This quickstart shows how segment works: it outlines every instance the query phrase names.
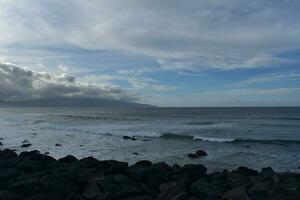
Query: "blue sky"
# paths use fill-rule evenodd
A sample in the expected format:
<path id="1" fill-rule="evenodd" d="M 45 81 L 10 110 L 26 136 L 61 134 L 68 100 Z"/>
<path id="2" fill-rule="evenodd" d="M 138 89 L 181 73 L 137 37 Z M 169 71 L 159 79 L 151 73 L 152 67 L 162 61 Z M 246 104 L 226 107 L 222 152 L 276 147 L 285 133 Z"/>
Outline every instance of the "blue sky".
<path id="1" fill-rule="evenodd" d="M 86 88 L 91 86 L 99 93 L 94 97 L 105 97 L 142 102 L 163 106 L 267 106 L 300 105 L 300 12 L 300 2 L 296 0 L 255 0 L 251 1 L 241 0 L 206 1 L 198 0 L 183 1 L 175 0 L 160 1 L 156 0 L 114 0 L 108 1 L 94 0 L 88 1 L 82 0 L 70 1 L 47 0 L 43 1 L 33 0 L 24 1 L 18 0 L 1 0 L 0 5 L 0 61 L 31 72 L 30 84 L 25 88 L 18 84 L 29 80 L 28 73 L 15 74 L 15 71 L 4 66 L 0 75 L 3 80 L 10 80 L 0 82 L 0 87 L 7 92 L 0 92 L 1 99 L 46 97 L 45 94 L 65 95 L 57 91 L 62 91 L 69 96 L 83 95 L 91 95 Z M 72 76 L 76 81 L 61 81 L 62 74 L 66 77 Z M 43 73 L 48 73 L 52 77 L 51 81 L 44 79 Z M 15 92 L 22 89 L 29 91 L 21 96 Z M 77 93 L 73 95 L 75 86 Z"/>

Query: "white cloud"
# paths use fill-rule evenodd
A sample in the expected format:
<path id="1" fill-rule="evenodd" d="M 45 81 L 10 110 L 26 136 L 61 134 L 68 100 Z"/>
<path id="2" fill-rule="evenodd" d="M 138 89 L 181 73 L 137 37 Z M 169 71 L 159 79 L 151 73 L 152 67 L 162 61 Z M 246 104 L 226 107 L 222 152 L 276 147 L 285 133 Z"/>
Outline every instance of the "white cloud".
<path id="1" fill-rule="evenodd" d="M 115 49 L 147 55 L 158 60 L 165 60 L 163 68 L 195 69 L 210 67 L 225 69 L 277 66 L 283 63 L 298 62 L 277 56 L 279 52 L 299 48 L 300 42 L 300 29 L 299 16 L 300 2 L 296 0 L 285 1 L 263 0 L 214 0 L 210 1 L 202 0 L 191 0 L 187 2 L 179 0 L 154 1 L 140 0 L 113 0 L 109 1 L 101 0 L 67 0 L 63 1 L 55 0 L 30 0 L 26 1 L 16 0 L 2 0 L 0 6 L 0 29 L 1 33 L 0 44 L 5 45 L 16 43 L 26 43 L 43 45 L 56 44 L 71 44 L 90 49 Z"/>
<path id="2" fill-rule="evenodd" d="M 234 85 L 235 86 L 245 85 L 261 83 L 276 82 L 287 81 L 291 81 L 300 80 L 300 71 L 289 71 L 287 72 L 273 73 L 261 75 L 256 76 L 251 78 L 247 80 L 242 81 Z"/>
<path id="3" fill-rule="evenodd" d="M 0 99 L 5 100 L 10 100 L 33 99 L 40 98 L 63 97 L 77 97 L 100 98 L 120 100 L 125 100 L 130 101 L 137 100 L 137 96 L 125 91 L 119 87 L 113 85 L 101 84 L 91 84 L 80 82 L 78 82 L 74 76 L 65 73 L 59 74 L 52 74 L 45 72 L 39 72 L 31 70 L 27 68 L 22 67 L 11 64 L 0 63 Z"/>

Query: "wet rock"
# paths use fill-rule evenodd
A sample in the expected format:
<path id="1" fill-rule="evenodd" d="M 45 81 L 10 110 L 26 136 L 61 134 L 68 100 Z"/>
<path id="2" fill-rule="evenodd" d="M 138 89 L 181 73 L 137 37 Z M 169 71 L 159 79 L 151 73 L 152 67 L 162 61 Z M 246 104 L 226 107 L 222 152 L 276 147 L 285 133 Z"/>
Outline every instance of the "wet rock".
<path id="1" fill-rule="evenodd" d="M 80 195 L 76 194 L 71 194 L 67 196 L 65 200 L 84 200 Z"/>
<path id="2" fill-rule="evenodd" d="M 0 142 L 0 146 L 3 146 L 3 144 L 4 143 Z"/>
<path id="3" fill-rule="evenodd" d="M 57 143 L 56 142 L 55 146 L 60 147 L 62 147 L 62 145 Z"/>
<path id="4" fill-rule="evenodd" d="M 268 197 L 269 192 L 271 187 L 268 183 L 264 182 L 259 182 L 254 185 L 254 186 L 249 189 L 249 195 L 250 195 L 252 199 L 256 200 L 267 199 Z"/>
<path id="5" fill-rule="evenodd" d="M 26 148 L 32 145 L 33 144 L 27 143 L 26 144 L 22 144 L 21 147 L 22 148 Z"/>
<path id="6" fill-rule="evenodd" d="M 3 200 L 16 200 L 18 199 L 16 194 L 10 191 L 5 190 L 1 190 L 0 193 L 0 199 Z"/>
<path id="7" fill-rule="evenodd" d="M 196 155 L 200 157 L 209 155 L 203 150 L 197 150 L 195 153 Z"/>
<path id="8" fill-rule="evenodd" d="M 61 158 L 58 160 L 58 163 L 73 163 L 78 161 L 78 159 L 73 156 L 69 155 L 68 156 Z"/>
<path id="9" fill-rule="evenodd" d="M 126 140 L 131 140 L 135 141 L 136 139 L 136 138 L 128 136 L 123 136 L 123 139 Z"/>
<path id="10" fill-rule="evenodd" d="M 92 182 L 94 183 L 92 183 L 86 187 L 82 195 L 84 197 L 88 199 L 100 198 L 98 199 L 100 199 L 104 197 L 104 193 L 102 193 L 96 184 L 97 183 Z"/>
<path id="11" fill-rule="evenodd" d="M 216 186 L 211 183 L 210 183 L 205 180 L 199 179 L 201 180 L 199 180 L 191 185 L 191 195 L 200 198 L 207 198 L 214 199 L 218 198 L 221 194 L 221 192 Z"/>
<path id="12" fill-rule="evenodd" d="M 10 168 L 5 168 L 0 170 L 0 180 L 7 180 L 14 177 L 17 177 L 19 173 L 18 172 L 16 169 L 17 168 L 13 168 L 14 167 Z"/>
<path id="13" fill-rule="evenodd" d="M 199 156 L 193 153 L 189 153 L 191 154 L 187 154 L 187 157 L 192 158 L 192 159 L 199 158 Z"/>
<path id="14" fill-rule="evenodd" d="M 259 174 L 258 171 L 245 167 L 241 166 L 239 167 L 238 168 L 238 169 L 233 171 L 233 173 L 235 173 L 247 176 L 257 176 Z"/>
<path id="15" fill-rule="evenodd" d="M 16 164 L 18 160 L 18 155 L 13 151 L 6 149 L 7 150 L 0 151 L 0 170 L 4 169 L 2 168 L 7 168 L 14 167 Z"/>
<path id="16" fill-rule="evenodd" d="M 136 152 L 131 153 L 134 155 L 140 155 Z"/>
<path id="17" fill-rule="evenodd" d="M 119 199 L 122 200 L 152 200 L 152 198 L 148 196 L 144 195 L 139 196 L 126 198 Z"/>
<path id="18" fill-rule="evenodd" d="M 270 192 L 269 199 L 274 200 L 299 200 L 300 198 L 300 193 L 299 186 L 290 184 L 283 183 L 279 183 L 275 185 Z"/>
<path id="19" fill-rule="evenodd" d="M 161 192 L 157 199 L 160 200 L 175 200 L 183 199 L 181 200 L 188 199 L 188 196 L 186 190 L 186 186 L 184 182 L 178 181 L 176 182 L 166 183 L 162 184 L 159 188 Z"/>
<path id="20" fill-rule="evenodd" d="M 29 143 L 31 142 L 28 140 L 23 140 L 22 144 Z"/>
<path id="21" fill-rule="evenodd" d="M 246 192 L 245 187 L 238 187 L 236 188 L 235 188 L 226 192 L 223 196 L 223 200 L 250 200 L 250 199 Z"/>

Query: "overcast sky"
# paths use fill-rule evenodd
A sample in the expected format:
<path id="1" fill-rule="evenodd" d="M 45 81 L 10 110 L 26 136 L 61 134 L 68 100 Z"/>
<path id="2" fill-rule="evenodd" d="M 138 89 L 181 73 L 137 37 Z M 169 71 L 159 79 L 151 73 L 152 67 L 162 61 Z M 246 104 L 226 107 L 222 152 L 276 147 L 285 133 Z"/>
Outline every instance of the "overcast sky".
<path id="1" fill-rule="evenodd" d="M 59 96 L 107 98 L 141 102 L 164 106 L 249 106 L 300 105 L 300 0 L 213 0 L 209 1 L 205 0 L 104 0 L 0 0 L 0 99 L 8 100 L 19 99 L 44 98 Z"/>

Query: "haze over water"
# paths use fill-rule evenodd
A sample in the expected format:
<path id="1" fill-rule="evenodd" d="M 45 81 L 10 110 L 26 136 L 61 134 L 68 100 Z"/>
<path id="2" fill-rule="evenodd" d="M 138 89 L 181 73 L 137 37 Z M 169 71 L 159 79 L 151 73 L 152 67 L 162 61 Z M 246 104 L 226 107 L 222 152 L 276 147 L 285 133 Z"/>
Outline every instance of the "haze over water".
<path id="1" fill-rule="evenodd" d="M 49 151 L 51 156 L 60 157 L 70 154 L 80 157 L 93 156 L 101 160 L 112 159 L 127 161 L 131 163 L 141 160 L 148 159 L 155 162 L 164 161 L 171 164 L 204 163 L 210 170 L 229 169 L 242 165 L 258 169 L 264 167 L 270 166 L 279 171 L 299 171 L 300 161 L 300 107 L 296 107 L 256 108 L 251 108 L 157 108 L 135 109 L 71 108 L 0 108 L 0 130 L 3 144 L 2 148 L 10 148 L 19 151 L 26 150 L 20 147 L 23 140 L 29 140 L 32 145 L 27 150 L 38 150 L 44 153 Z M 209 154 L 206 158 L 190 159 L 186 155 L 202 148 Z M 136 141 L 122 139 L 124 135 L 135 137 Z"/>

